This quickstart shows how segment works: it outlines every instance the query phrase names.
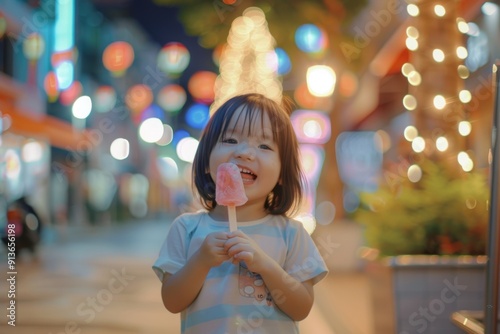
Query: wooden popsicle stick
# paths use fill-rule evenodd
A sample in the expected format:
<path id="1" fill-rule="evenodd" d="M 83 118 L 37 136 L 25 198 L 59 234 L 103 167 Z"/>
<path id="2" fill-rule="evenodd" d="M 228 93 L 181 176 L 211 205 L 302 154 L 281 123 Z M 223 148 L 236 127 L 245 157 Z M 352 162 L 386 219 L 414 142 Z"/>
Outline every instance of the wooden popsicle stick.
<path id="1" fill-rule="evenodd" d="M 229 228 L 230 232 L 233 232 L 237 230 L 237 223 L 235 206 L 228 206 L 228 212 L 229 224 Z"/>

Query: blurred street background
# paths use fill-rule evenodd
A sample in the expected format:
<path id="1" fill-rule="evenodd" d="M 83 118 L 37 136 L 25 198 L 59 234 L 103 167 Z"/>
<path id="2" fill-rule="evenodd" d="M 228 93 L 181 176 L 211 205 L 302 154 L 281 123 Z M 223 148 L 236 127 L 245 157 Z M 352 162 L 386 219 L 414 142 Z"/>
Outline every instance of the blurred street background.
<path id="1" fill-rule="evenodd" d="M 171 221 L 181 213 L 201 208 L 191 189 L 191 168 L 199 137 L 213 110 L 233 94 L 259 92 L 279 101 L 284 97 L 295 103 L 290 117 L 300 145 L 302 167 L 308 182 L 298 218 L 317 243 L 332 274 L 316 288 L 316 301 L 310 316 L 301 324 L 304 333 L 366 334 L 463 333 L 451 316 L 462 310 L 482 311 L 490 309 L 486 280 L 486 246 L 500 244 L 491 227 L 493 172 L 492 138 L 495 134 L 494 117 L 500 118 L 498 85 L 494 84 L 500 64 L 500 0 L 265 0 L 0 0 L 0 222 L 2 282 L 0 300 L 3 311 L 0 333 L 178 333 L 178 316 L 169 314 L 160 303 L 159 283 L 150 270 Z M 447 294 L 450 282 L 455 282 L 453 297 Z"/>

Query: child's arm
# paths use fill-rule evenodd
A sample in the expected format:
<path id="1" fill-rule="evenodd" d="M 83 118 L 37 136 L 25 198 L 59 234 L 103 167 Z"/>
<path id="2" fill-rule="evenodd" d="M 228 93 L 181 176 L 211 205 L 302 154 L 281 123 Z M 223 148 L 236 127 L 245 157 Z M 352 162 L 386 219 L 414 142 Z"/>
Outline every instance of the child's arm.
<path id="1" fill-rule="evenodd" d="M 239 230 L 231 234 L 229 239 L 226 243 L 226 247 L 229 257 L 234 257 L 233 262 L 244 261 L 250 271 L 259 273 L 262 277 L 267 287 L 271 294 L 276 305 L 293 320 L 298 321 L 305 319 L 311 310 L 314 300 L 314 296 L 312 280 L 301 282 L 289 275 L 275 260 L 270 257 L 249 237 Z"/>
<path id="2" fill-rule="evenodd" d="M 173 275 L 165 274 L 163 281 L 161 292 L 163 303 L 166 309 L 173 313 L 177 313 L 182 311 L 190 305 L 196 298 L 204 283 L 206 277 L 210 269 L 229 259 L 227 253 L 224 249 L 224 244 L 227 239 L 227 234 L 222 232 L 213 232 L 207 236 L 200 247 L 180 270 Z"/>

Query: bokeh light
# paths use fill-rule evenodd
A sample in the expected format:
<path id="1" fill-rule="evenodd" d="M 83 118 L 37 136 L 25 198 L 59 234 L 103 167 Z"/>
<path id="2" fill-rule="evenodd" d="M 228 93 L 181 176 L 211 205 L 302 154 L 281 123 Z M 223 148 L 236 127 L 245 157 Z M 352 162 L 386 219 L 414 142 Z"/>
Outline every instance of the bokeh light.
<path id="1" fill-rule="evenodd" d="M 199 144 L 198 140 L 192 137 L 186 137 L 181 139 L 178 143 L 176 147 L 176 152 L 180 160 L 190 163 L 192 163 L 194 159 L 195 154 Z"/>
<path id="2" fill-rule="evenodd" d="M 215 81 L 217 77 L 216 73 L 208 71 L 199 71 L 192 75 L 188 82 L 188 90 L 195 101 L 206 104 L 210 104 L 214 101 L 215 95 Z"/>
<path id="3" fill-rule="evenodd" d="M 90 115 L 92 108 L 92 102 L 90 97 L 88 96 L 79 96 L 81 97 L 77 98 L 73 104 L 72 109 L 72 113 L 75 118 L 81 119 L 85 119 Z"/>
<path id="4" fill-rule="evenodd" d="M 278 64 L 278 66 L 277 71 L 278 75 L 284 75 L 288 74 L 291 70 L 292 66 L 291 61 L 286 51 L 281 48 L 276 48 L 275 50 L 277 58 Z"/>
<path id="5" fill-rule="evenodd" d="M 160 51 L 158 55 L 157 62 L 158 68 L 168 75 L 176 77 L 182 73 L 186 69 L 189 64 L 190 60 L 190 54 L 187 48 L 181 43 L 176 42 L 172 42 L 165 45 Z"/>
<path id="6" fill-rule="evenodd" d="M 328 66 L 322 65 L 316 65 L 308 68 L 307 73 L 307 84 L 308 88 L 312 95 L 320 97 L 326 97 L 332 95 L 334 91 L 336 82 L 336 74 L 332 68 Z"/>
<path id="7" fill-rule="evenodd" d="M 24 39 L 23 44 L 23 53 L 27 59 L 33 61 L 37 60 L 41 57 L 45 50 L 45 42 L 42 36 L 36 32 L 30 34 Z"/>
<path id="8" fill-rule="evenodd" d="M 117 160 L 122 160 L 126 159 L 129 155 L 130 151 L 130 144 L 128 140 L 124 138 L 117 138 L 111 143 L 110 148 L 110 152 L 111 156 Z"/>
<path id="9" fill-rule="evenodd" d="M 331 133 L 331 129 L 330 118 L 324 113 L 319 111 L 303 110 L 295 110 L 290 117 L 298 139 L 300 143 L 325 144 L 330 139 Z"/>
<path id="10" fill-rule="evenodd" d="M 115 107 L 117 98 L 116 92 L 114 88 L 110 86 L 101 86 L 97 88 L 97 89 L 94 95 L 93 102 L 94 100 L 94 109 L 98 112 L 103 113 L 107 112 L 111 110 Z"/>
<path id="11" fill-rule="evenodd" d="M 153 94 L 149 86 L 142 84 L 138 84 L 131 87 L 127 90 L 125 98 L 125 102 L 127 106 L 132 112 L 137 113 L 143 111 L 147 107 L 153 102 Z"/>
<path id="12" fill-rule="evenodd" d="M 411 165 L 408 169 L 407 174 L 408 178 L 411 182 L 416 183 L 420 181 L 422 177 L 423 173 L 421 168 L 417 165 Z"/>
<path id="13" fill-rule="evenodd" d="M 198 103 L 194 103 L 196 104 L 191 105 L 186 112 L 185 117 L 186 123 L 191 127 L 195 129 L 203 129 L 208 122 L 210 116 L 209 111 L 209 107 L 206 105 Z"/>
<path id="14" fill-rule="evenodd" d="M 173 139 L 173 130 L 171 126 L 167 124 L 164 124 L 164 129 L 162 137 L 156 142 L 157 144 L 161 146 L 165 146 L 171 143 Z"/>
<path id="15" fill-rule="evenodd" d="M 165 111 L 170 112 L 177 112 L 182 109 L 187 99 L 187 95 L 183 87 L 179 85 L 175 84 L 171 84 L 162 88 L 159 92 L 157 96 L 157 102 Z"/>
<path id="16" fill-rule="evenodd" d="M 124 74 L 126 70 L 130 67 L 134 60 L 134 51 L 132 47 L 129 43 L 122 41 L 118 41 L 112 43 L 106 47 L 103 53 L 102 59 L 104 67 L 114 75 L 116 76 L 120 76 Z"/>
<path id="17" fill-rule="evenodd" d="M 45 77 L 44 82 L 44 89 L 46 94 L 49 101 L 49 102 L 53 102 L 56 101 L 59 95 L 59 86 L 56 74 L 52 71 L 49 71 Z"/>
<path id="18" fill-rule="evenodd" d="M 328 40 L 327 36 L 324 31 L 317 26 L 313 24 L 304 24 L 297 29 L 295 33 L 295 42 L 299 49 L 307 53 L 318 53 L 324 51 L 328 44 Z"/>
<path id="19" fill-rule="evenodd" d="M 164 130 L 163 124 L 161 120 L 157 118 L 148 118 L 140 124 L 139 128 L 139 132 L 140 138 L 144 141 L 148 143 L 152 143 L 156 142 L 162 138 Z"/>
<path id="20" fill-rule="evenodd" d="M 303 84 L 299 84 L 294 93 L 294 98 L 297 103 L 302 107 L 308 109 L 314 109 L 319 103 L 319 98 L 315 96 L 312 95 L 309 90 L 306 83 L 301 83 Z"/>

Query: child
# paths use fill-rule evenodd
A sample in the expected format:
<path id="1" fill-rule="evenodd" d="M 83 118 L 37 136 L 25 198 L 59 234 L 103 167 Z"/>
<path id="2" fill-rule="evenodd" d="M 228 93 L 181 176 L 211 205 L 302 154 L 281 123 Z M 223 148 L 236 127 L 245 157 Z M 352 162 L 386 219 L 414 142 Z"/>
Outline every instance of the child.
<path id="1" fill-rule="evenodd" d="M 161 294 L 165 307 L 172 313 L 181 312 L 181 333 L 225 334 L 254 333 L 298 333 L 298 322 L 308 315 L 314 301 L 313 286 L 327 274 L 327 268 L 310 236 L 299 222 L 288 217 L 296 211 L 301 198 L 303 177 L 299 162 L 298 144 L 286 108 L 259 94 L 247 94 L 232 98 L 223 104 L 211 118 L 202 134 L 193 165 L 193 182 L 207 212 L 183 214 L 174 220 L 153 268 L 162 282 Z M 224 162 L 234 162 L 240 169 L 248 201 L 237 209 L 238 231 L 229 233 L 227 207 L 217 205 L 215 198 L 215 184 L 217 167 Z"/>

